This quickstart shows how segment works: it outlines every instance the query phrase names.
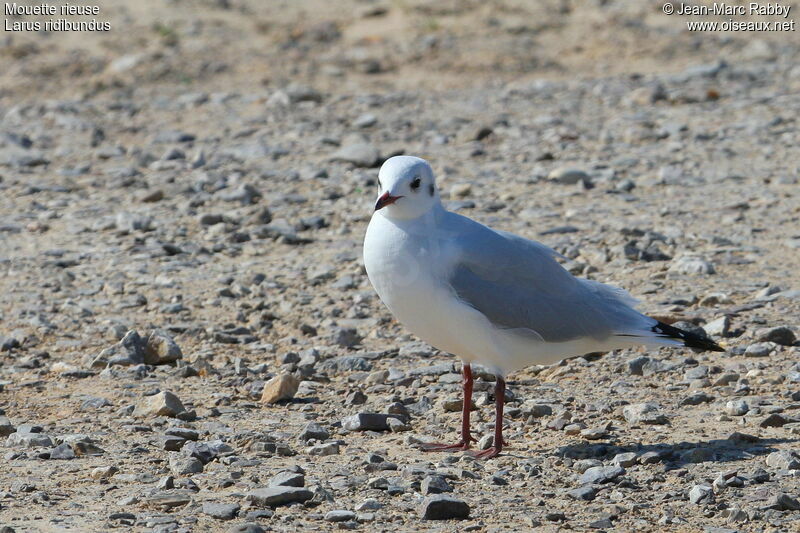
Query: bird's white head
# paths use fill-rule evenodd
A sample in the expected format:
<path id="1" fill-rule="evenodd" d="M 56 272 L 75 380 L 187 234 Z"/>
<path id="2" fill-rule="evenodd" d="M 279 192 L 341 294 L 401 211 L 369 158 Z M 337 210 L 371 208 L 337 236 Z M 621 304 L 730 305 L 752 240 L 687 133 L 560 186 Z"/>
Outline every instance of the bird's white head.
<path id="1" fill-rule="evenodd" d="M 381 211 L 383 215 L 389 218 L 406 219 L 417 218 L 426 214 L 434 207 L 440 204 L 439 194 L 431 167 L 424 159 L 411 156 L 396 156 L 387 160 L 380 169 L 378 178 L 379 184 L 378 198 L 375 205 L 375 211 Z"/>

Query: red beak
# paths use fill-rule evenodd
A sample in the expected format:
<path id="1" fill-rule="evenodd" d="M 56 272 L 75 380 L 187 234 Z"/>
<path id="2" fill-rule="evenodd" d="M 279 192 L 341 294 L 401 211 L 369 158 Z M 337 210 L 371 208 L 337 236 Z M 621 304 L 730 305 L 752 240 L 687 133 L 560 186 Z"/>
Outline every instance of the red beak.
<path id="1" fill-rule="evenodd" d="M 375 207 L 375 212 L 385 207 L 394 203 L 399 199 L 404 196 L 392 196 L 388 191 L 378 198 Z"/>

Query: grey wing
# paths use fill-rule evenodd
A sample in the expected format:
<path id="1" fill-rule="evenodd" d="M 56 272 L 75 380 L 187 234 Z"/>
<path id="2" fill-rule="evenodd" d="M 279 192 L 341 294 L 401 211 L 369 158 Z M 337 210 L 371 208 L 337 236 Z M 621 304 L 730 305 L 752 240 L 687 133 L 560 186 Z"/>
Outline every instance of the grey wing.
<path id="1" fill-rule="evenodd" d="M 654 321 L 641 314 L 630 306 L 634 301 L 623 291 L 596 282 L 575 278 L 554 259 L 555 252 L 543 245 L 511 234 L 496 232 L 484 227 L 489 233 L 472 234 L 467 242 L 461 242 L 459 257 L 450 274 L 449 283 L 458 298 L 482 313 L 498 328 L 528 330 L 546 342 L 563 342 L 580 338 L 605 339 L 614 334 L 640 331 Z"/>

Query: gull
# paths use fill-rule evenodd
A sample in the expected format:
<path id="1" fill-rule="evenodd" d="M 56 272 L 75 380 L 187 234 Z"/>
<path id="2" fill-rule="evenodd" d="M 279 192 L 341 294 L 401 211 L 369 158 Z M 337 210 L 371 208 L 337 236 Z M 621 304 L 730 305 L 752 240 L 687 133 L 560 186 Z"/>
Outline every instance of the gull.
<path id="1" fill-rule="evenodd" d="M 473 384 L 472 363 L 481 364 L 496 376 L 494 397 L 496 418 L 492 446 L 472 455 L 488 459 L 499 454 L 505 444 L 502 434 L 503 409 L 507 374 L 528 366 L 552 364 L 566 358 L 636 346 L 680 345 L 703 350 L 724 351 L 713 341 L 662 323 L 635 310 L 636 300 L 621 289 L 590 280 L 574 277 L 555 259 L 560 255 L 541 243 L 488 227 L 444 208 L 431 166 L 423 159 L 410 156 L 396 156 L 387 160 L 379 170 L 378 196 L 364 242 L 364 261 L 368 277 L 379 297 L 401 324 L 425 342 L 462 360 L 463 391 L 461 439 L 454 445 L 427 444 L 425 450 L 469 450 L 471 441 L 470 418 Z"/>

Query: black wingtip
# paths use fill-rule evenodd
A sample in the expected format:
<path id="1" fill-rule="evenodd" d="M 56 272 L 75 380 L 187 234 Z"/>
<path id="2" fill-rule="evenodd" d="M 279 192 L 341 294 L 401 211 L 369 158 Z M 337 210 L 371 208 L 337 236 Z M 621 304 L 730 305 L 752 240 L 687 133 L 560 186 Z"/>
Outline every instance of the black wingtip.
<path id="1" fill-rule="evenodd" d="M 708 337 L 704 337 L 669 325 L 661 322 L 659 322 L 651 328 L 653 332 L 663 336 L 678 340 L 683 342 L 685 346 L 709 351 L 723 352 L 726 350 L 720 346 Z"/>

